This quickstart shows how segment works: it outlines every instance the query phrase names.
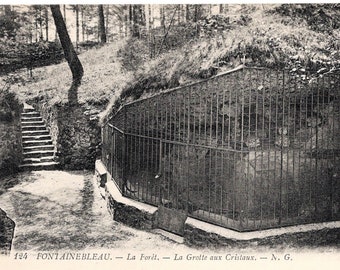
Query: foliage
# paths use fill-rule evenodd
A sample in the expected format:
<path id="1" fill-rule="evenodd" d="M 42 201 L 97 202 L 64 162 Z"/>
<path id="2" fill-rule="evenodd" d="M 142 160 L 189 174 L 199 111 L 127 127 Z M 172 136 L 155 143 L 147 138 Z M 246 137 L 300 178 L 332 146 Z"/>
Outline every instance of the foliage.
<path id="1" fill-rule="evenodd" d="M 122 64 L 125 69 L 129 71 L 137 70 L 139 68 L 140 64 L 145 62 L 148 59 L 149 55 L 149 48 L 145 42 L 136 38 L 132 38 L 127 40 L 127 45 L 121 48 L 120 49 L 117 54 L 121 59 Z"/>
<path id="2" fill-rule="evenodd" d="M 308 72 L 318 74 L 339 69 L 340 62 L 339 47 L 339 34 L 336 23 L 334 31 L 320 32 L 318 28 L 309 27 L 308 23 L 298 20 L 290 24 L 284 23 L 284 17 L 276 13 L 280 6 L 268 11 L 255 6 L 241 14 L 232 20 L 226 15 L 209 16 L 198 22 L 203 32 L 209 33 L 182 45 L 176 49 L 162 54 L 152 60 L 145 61 L 135 73 L 135 80 L 130 82 L 121 94 L 121 102 L 146 96 L 153 92 L 159 91 L 197 80 L 207 78 L 219 73 L 229 70 L 239 65 L 244 64 L 248 66 L 258 66 L 272 68 L 287 68 L 294 72 L 298 70 L 300 76 Z M 129 47 L 135 46 L 133 42 Z"/>
<path id="3" fill-rule="evenodd" d="M 0 73 L 4 74 L 23 68 L 30 68 L 48 65 L 55 64 L 59 62 L 63 59 L 63 52 L 59 43 L 60 42 L 50 42 L 42 41 L 35 43 L 19 43 L 11 40 L 7 40 L 0 43 L 0 65 L 1 71 Z"/>
<path id="4" fill-rule="evenodd" d="M 10 122 L 12 121 L 14 116 L 19 116 L 17 115 L 21 110 L 21 106 L 19 101 L 15 93 L 9 90 L 9 84 L 6 84 L 4 88 L 0 91 L 0 121 L 6 122 Z"/>
<path id="5" fill-rule="evenodd" d="M 339 15 L 340 9 L 340 4 L 299 4 L 301 5 L 293 4 L 284 4 L 275 8 L 272 12 L 277 13 L 281 15 L 286 17 L 283 23 L 289 23 L 291 19 L 295 20 L 301 19 L 307 22 L 308 25 L 312 30 L 320 32 L 331 32 L 335 30 L 340 28 L 340 19 Z"/>
<path id="6" fill-rule="evenodd" d="M 20 25 L 17 21 L 18 14 L 17 13 L 13 11 L 9 11 L 8 13 L 6 12 L 1 16 L 0 17 L 0 38 L 4 39 L 8 38 L 12 39 L 15 38 L 20 27 Z"/>

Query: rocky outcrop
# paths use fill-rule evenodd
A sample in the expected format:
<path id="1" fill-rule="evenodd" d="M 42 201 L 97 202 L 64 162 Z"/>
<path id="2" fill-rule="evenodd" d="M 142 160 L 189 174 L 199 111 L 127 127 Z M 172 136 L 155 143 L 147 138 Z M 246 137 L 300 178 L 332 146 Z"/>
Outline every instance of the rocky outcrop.
<path id="1" fill-rule="evenodd" d="M 5 175 L 8 175 L 17 171 L 22 158 L 21 132 L 20 115 L 22 108 L 22 106 L 14 94 L 6 91 L 0 93 L 0 160 L 0 178 Z"/>
<path id="2" fill-rule="evenodd" d="M 39 102 L 31 104 L 41 112 L 42 116 L 45 121 L 48 128 L 54 144 L 56 148 L 57 161 L 59 162 L 59 167 L 65 169 L 93 169 L 96 158 L 98 155 L 100 150 L 101 136 L 101 130 L 98 121 L 98 116 L 99 110 L 95 109 L 95 108 L 83 105 L 56 104 L 50 107 L 45 100 L 40 100 Z"/>
<path id="3" fill-rule="evenodd" d="M 5 211 L 3 211 L 0 207 L 0 254 L 2 254 L 9 255 L 11 248 L 14 232 L 15 224 L 13 220 L 12 220 L 7 216 Z"/>

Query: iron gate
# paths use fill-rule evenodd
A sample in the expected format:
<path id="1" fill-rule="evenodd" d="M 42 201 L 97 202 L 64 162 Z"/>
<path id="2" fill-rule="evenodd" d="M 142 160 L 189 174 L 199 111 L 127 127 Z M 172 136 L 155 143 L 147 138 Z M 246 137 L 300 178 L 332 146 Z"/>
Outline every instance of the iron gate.
<path id="1" fill-rule="evenodd" d="M 254 68 L 242 68 L 207 80 L 163 92 L 125 105 L 103 128 L 103 148 L 102 159 L 112 177 L 125 196 L 157 206 L 162 205 L 185 213 L 192 217 L 239 231 L 253 230 L 322 221 L 339 220 L 340 192 L 340 103 L 339 74 L 329 74 L 319 77 L 295 74 L 289 72 Z"/>

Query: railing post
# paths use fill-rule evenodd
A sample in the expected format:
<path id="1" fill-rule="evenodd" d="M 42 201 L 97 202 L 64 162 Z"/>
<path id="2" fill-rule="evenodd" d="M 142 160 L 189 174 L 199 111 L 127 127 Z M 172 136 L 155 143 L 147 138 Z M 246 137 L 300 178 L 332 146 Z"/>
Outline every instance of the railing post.
<path id="1" fill-rule="evenodd" d="M 122 158 L 121 162 L 122 166 L 122 173 L 121 177 L 122 179 L 121 186 L 122 194 L 124 194 L 126 192 L 124 187 L 125 179 L 125 174 L 126 158 L 126 140 L 126 134 L 124 133 L 121 135 L 123 136 L 122 149 Z"/>
<path id="2" fill-rule="evenodd" d="M 104 125 L 102 126 L 101 127 L 101 160 L 104 164 L 104 138 L 103 134 L 105 125 Z"/>
<path id="3" fill-rule="evenodd" d="M 158 182 L 159 188 L 159 205 L 162 205 L 162 198 L 163 196 L 162 191 L 163 193 L 162 186 L 162 181 L 163 181 L 165 176 L 164 173 L 163 171 L 162 173 L 162 164 L 163 146 L 163 141 L 161 138 L 159 141 L 160 145 L 159 146 L 159 158 L 158 163 L 159 161 L 158 170 L 158 175 L 157 173 L 159 180 L 159 184 Z"/>

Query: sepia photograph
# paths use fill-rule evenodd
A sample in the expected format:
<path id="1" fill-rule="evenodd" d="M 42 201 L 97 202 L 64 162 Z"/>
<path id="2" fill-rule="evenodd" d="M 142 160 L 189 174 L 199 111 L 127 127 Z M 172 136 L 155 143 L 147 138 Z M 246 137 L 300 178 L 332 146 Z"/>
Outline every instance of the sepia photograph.
<path id="1" fill-rule="evenodd" d="M 111 269 L 115 268 L 138 269 L 250 269 L 307 269 L 334 268 L 340 266 L 340 2 L 308 3 L 212 2 L 176 1 L 172 3 L 112 1 L 87 3 L 75 2 L 22 3 L 0 1 L 0 269 Z"/>

